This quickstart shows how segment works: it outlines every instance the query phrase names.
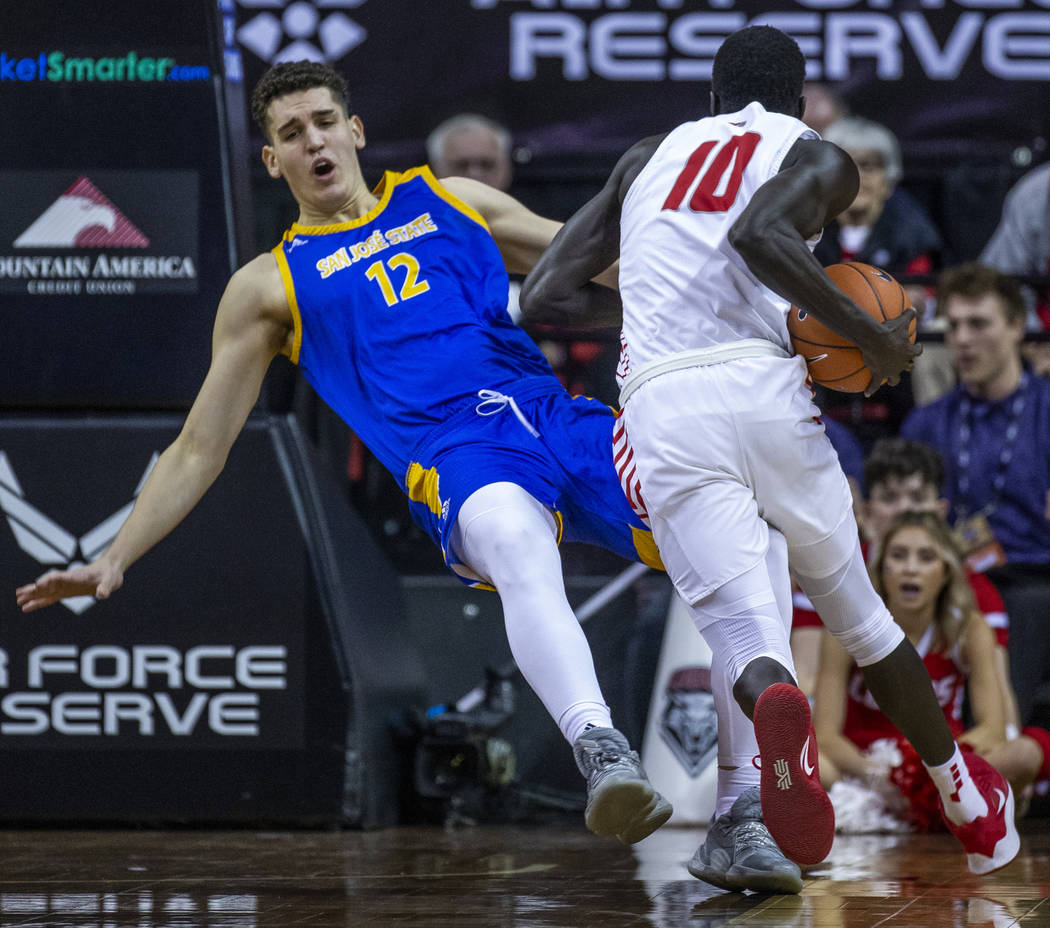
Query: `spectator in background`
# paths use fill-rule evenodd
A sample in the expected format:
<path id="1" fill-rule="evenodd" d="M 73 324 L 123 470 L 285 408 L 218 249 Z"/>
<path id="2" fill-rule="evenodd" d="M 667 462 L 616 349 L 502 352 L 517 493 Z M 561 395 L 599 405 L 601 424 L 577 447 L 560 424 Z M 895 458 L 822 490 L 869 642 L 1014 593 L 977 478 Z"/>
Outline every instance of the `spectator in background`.
<path id="1" fill-rule="evenodd" d="M 1011 620 L 1010 665 L 1021 723 L 1031 722 L 1037 691 L 1050 669 L 1050 450 L 1050 379 L 1037 375 L 1024 365 L 1020 348 L 1024 333 L 1025 309 L 1019 286 L 1011 277 L 985 265 L 969 263 L 945 272 L 938 281 L 938 311 L 947 320 L 946 344 L 960 383 L 937 401 L 914 409 L 902 426 L 902 436 L 928 442 L 942 454 L 946 468 L 945 494 L 949 502 L 951 518 L 971 568 L 986 571 L 1001 593 Z"/>
<path id="2" fill-rule="evenodd" d="M 942 515 L 928 511 L 903 511 L 890 521 L 871 567 L 873 581 L 893 615 L 923 659 L 952 732 L 961 743 L 984 757 L 1008 777 L 1018 798 L 1029 794 L 1036 780 L 1047 778 L 1050 733 L 1033 727 L 1012 739 L 1006 738 L 1006 713 L 994 658 L 994 633 L 976 607 L 960 555 Z M 840 825 L 847 831 L 857 793 L 867 787 L 891 800 L 886 805 L 919 826 L 940 826 L 932 785 L 915 762 L 913 751 L 871 697 L 851 657 L 831 635 L 824 632 L 814 711 L 814 723 L 821 748 L 819 764 L 822 782 L 829 790 L 844 776 L 855 780 L 853 790 L 830 790 Z M 967 690 L 974 723 L 966 729 L 963 713 L 963 692 Z M 911 805 L 891 801 L 895 785 Z"/>
<path id="3" fill-rule="evenodd" d="M 863 508 L 862 528 L 868 544 L 868 561 L 873 558 L 894 519 L 905 511 L 933 511 L 943 518 L 949 513 L 949 502 L 941 495 L 945 477 L 944 461 L 939 452 L 928 444 L 903 438 L 891 438 L 879 441 L 865 463 L 864 476 L 869 492 Z M 1001 596 L 985 574 L 967 568 L 966 574 L 976 605 L 995 634 L 996 640 L 995 658 L 1005 709 L 1008 736 L 1015 736 L 1020 728 L 1016 699 L 1010 679 L 1007 645 L 1009 636 L 1009 619 Z"/>
<path id="4" fill-rule="evenodd" d="M 862 546 L 866 562 L 870 563 L 894 518 L 904 511 L 932 511 L 943 517 L 948 513 L 948 502 L 941 494 L 944 478 L 944 464 L 941 455 L 926 443 L 894 437 L 878 441 L 864 462 L 861 481 L 866 491 L 858 519 L 864 540 Z M 968 570 L 967 577 L 977 606 L 996 634 L 995 659 L 1003 701 L 1007 711 L 1006 721 L 1009 735 L 1016 735 L 1020 726 L 1015 695 L 1010 680 L 1007 648 L 1009 623 L 1005 607 L 996 588 L 984 574 Z M 811 697 L 814 692 L 819 658 L 822 624 L 812 605 L 800 590 L 793 593 L 793 609 L 791 643 L 801 686 L 804 677 L 810 686 L 802 686 Z"/>
<path id="5" fill-rule="evenodd" d="M 804 87 L 805 108 L 802 120 L 811 128 L 822 135 L 831 124 L 849 114 L 848 107 L 838 93 L 830 85 L 819 83 L 811 83 L 807 82 Z"/>
<path id="6" fill-rule="evenodd" d="M 856 116 L 846 116 L 827 126 L 823 137 L 848 152 L 860 170 L 860 188 L 851 206 L 826 227 L 813 253 L 824 266 L 853 260 L 877 266 L 896 276 L 932 273 L 941 266 L 941 236 L 921 204 L 897 186 L 902 174 L 901 148 L 894 134 L 881 124 Z M 896 434 L 905 415 L 914 404 L 911 386 L 914 377 L 908 376 L 897 390 L 884 390 L 871 397 L 838 393 L 822 387 L 817 390 L 818 405 L 831 417 L 850 425 L 868 453 L 876 439 Z M 922 326 L 929 294 L 924 286 L 905 286 Z M 924 383 L 925 368 L 932 366 L 925 353 L 915 360 L 915 381 Z"/>
<path id="7" fill-rule="evenodd" d="M 998 226 L 981 254 L 981 261 L 1005 273 L 1021 277 L 1043 277 L 1043 285 L 1024 289 L 1028 311 L 1027 330 L 1050 332 L 1050 161 L 1028 172 L 1011 189 L 1006 198 Z M 1025 357 L 1038 373 L 1050 377 L 1050 341 L 1030 341 L 1023 346 Z"/>
<path id="8" fill-rule="evenodd" d="M 439 124 L 427 137 L 426 146 L 429 164 L 437 177 L 466 176 L 501 190 L 508 190 L 513 180 L 512 137 L 507 128 L 479 114 L 464 113 L 453 116 Z M 607 344 L 592 338 L 567 340 L 549 337 L 550 331 L 537 333 L 537 343 L 561 381 L 570 393 L 595 397 L 610 405 L 616 405 L 615 395 L 610 389 L 618 358 L 618 344 L 612 341 Z M 513 321 L 520 322 L 519 297 L 522 277 L 511 277 L 507 309 Z"/>
<path id="9" fill-rule="evenodd" d="M 461 113 L 444 120 L 429 133 L 426 140 L 426 147 L 428 162 L 435 176 L 441 179 L 454 176 L 468 177 L 502 191 L 508 191 L 513 180 L 512 135 L 506 127 L 482 115 L 473 113 Z M 521 313 L 518 303 L 521 281 L 520 277 L 511 279 L 508 300 L 508 311 L 515 322 L 519 321 Z"/>
<path id="10" fill-rule="evenodd" d="M 860 172 L 860 189 L 851 206 L 826 228 L 814 252 L 825 266 L 842 261 L 856 260 L 880 267 L 897 276 L 933 273 L 940 266 L 942 246 L 941 236 L 924 208 L 911 196 L 897 186 L 902 176 L 902 160 L 900 146 L 894 134 L 883 125 L 857 116 L 845 116 L 827 127 L 824 137 L 845 150 L 852 157 Z M 921 313 L 925 293 L 920 289 L 913 292 L 913 303 Z"/>
<path id="11" fill-rule="evenodd" d="M 508 190 L 513 179 L 512 138 L 510 131 L 500 124 L 479 114 L 461 113 L 443 121 L 427 136 L 426 144 L 428 161 L 436 177 L 462 176 L 471 178 L 503 191 Z"/>

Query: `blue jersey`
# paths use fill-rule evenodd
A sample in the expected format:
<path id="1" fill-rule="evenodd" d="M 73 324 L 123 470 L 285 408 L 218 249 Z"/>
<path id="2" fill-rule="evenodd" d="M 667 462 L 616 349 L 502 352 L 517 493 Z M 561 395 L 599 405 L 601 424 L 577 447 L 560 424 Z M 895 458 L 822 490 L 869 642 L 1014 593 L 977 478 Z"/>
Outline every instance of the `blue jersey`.
<path id="1" fill-rule="evenodd" d="M 294 224 L 275 249 L 294 323 L 293 359 L 318 393 L 403 484 L 414 448 L 454 413 L 477 400 L 479 388 L 509 392 L 524 377 L 549 377 L 551 391 L 563 390 L 540 351 L 507 314 L 508 280 L 502 258 L 482 216 L 439 184 L 427 167 L 399 174 L 388 171 L 375 192 L 380 202 L 363 217 L 349 222 L 317 227 Z"/>
<path id="2" fill-rule="evenodd" d="M 380 203 L 360 219 L 319 228 L 294 224 L 275 250 L 294 324 L 292 357 L 322 398 L 336 411 L 402 484 L 413 517 L 442 549 L 449 567 L 470 585 L 485 585 L 450 549 L 450 538 L 461 504 L 480 487 L 499 481 L 514 482 L 554 512 L 561 538 L 603 546 L 623 556 L 661 567 L 652 536 L 628 505 L 612 463 L 613 411 L 595 400 L 568 395 L 537 347 L 507 314 L 508 280 L 502 258 L 482 216 L 441 186 L 426 167 L 399 174 L 388 172 L 376 191 Z"/>

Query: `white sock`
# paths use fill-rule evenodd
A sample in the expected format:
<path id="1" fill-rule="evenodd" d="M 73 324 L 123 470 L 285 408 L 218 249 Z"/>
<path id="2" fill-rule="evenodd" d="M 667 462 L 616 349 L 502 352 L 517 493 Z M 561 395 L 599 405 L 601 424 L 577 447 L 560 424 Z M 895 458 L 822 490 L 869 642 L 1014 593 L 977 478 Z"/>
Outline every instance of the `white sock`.
<path id="1" fill-rule="evenodd" d="M 939 792 L 946 816 L 956 825 L 961 825 L 987 814 L 988 806 L 972 779 L 958 744 L 956 744 L 954 753 L 951 759 L 945 763 L 937 766 L 925 765 Z"/>
<path id="2" fill-rule="evenodd" d="M 714 815 L 716 819 L 728 812 L 736 800 L 745 790 L 760 783 L 760 771 L 751 764 L 727 769 L 719 767 L 717 771 L 717 798 Z"/>
<path id="3" fill-rule="evenodd" d="M 609 707 L 603 703 L 599 703 L 588 701 L 582 701 L 569 706 L 556 721 L 564 736 L 571 744 L 590 727 L 613 728 Z"/>

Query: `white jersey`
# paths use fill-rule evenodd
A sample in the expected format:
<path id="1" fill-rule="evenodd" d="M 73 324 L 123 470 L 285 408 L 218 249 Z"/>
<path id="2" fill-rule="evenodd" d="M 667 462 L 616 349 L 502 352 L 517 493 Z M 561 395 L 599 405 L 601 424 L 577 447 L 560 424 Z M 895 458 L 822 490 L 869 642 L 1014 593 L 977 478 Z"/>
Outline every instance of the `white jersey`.
<path id="1" fill-rule="evenodd" d="M 797 118 L 767 111 L 756 101 L 737 113 L 705 118 L 679 126 L 666 137 L 630 187 L 622 205 L 619 285 L 624 307 L 618 382 L 639 382 L 654 365 L 718 346 L 749 340 L 763 340 L 771 349 L 793 354 L 786 325 L 789 304 L 758 281 L 728 240 L 728 231 L 760 185 L 778 173 L 786 153 L 799 138 L 820 138 Z"/>

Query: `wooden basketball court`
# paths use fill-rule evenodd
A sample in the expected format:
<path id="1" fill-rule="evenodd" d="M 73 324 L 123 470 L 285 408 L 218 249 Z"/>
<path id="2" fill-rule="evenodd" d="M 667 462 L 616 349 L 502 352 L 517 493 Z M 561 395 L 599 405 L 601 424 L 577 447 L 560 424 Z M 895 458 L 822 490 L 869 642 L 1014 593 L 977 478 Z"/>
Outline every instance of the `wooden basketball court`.
<path id="1" fill-rule="evenodd" d="M 801 896 L 727 894 L 692 878 L 684 867 L 703 835 L 703 829 L 668 826 L 632 849 L 589 835 L 581 825 L 475 826 L 455 829 L 415 826 L 371 831 L 108 831 L 12 830 L 0 833 L 0 926 L 84 928 L 267 928 L 389 926 L 448 926 L 452 928 L 631 926 L 879 928 L 1050 926 L 1050 819 L 1033 819 L 1023 824 L 1021 857 L 1002 871 L 982 879 L 968 875 L 962 853 L 948 836 L 840 836 L 827 863 L 809 871 Z"/>

